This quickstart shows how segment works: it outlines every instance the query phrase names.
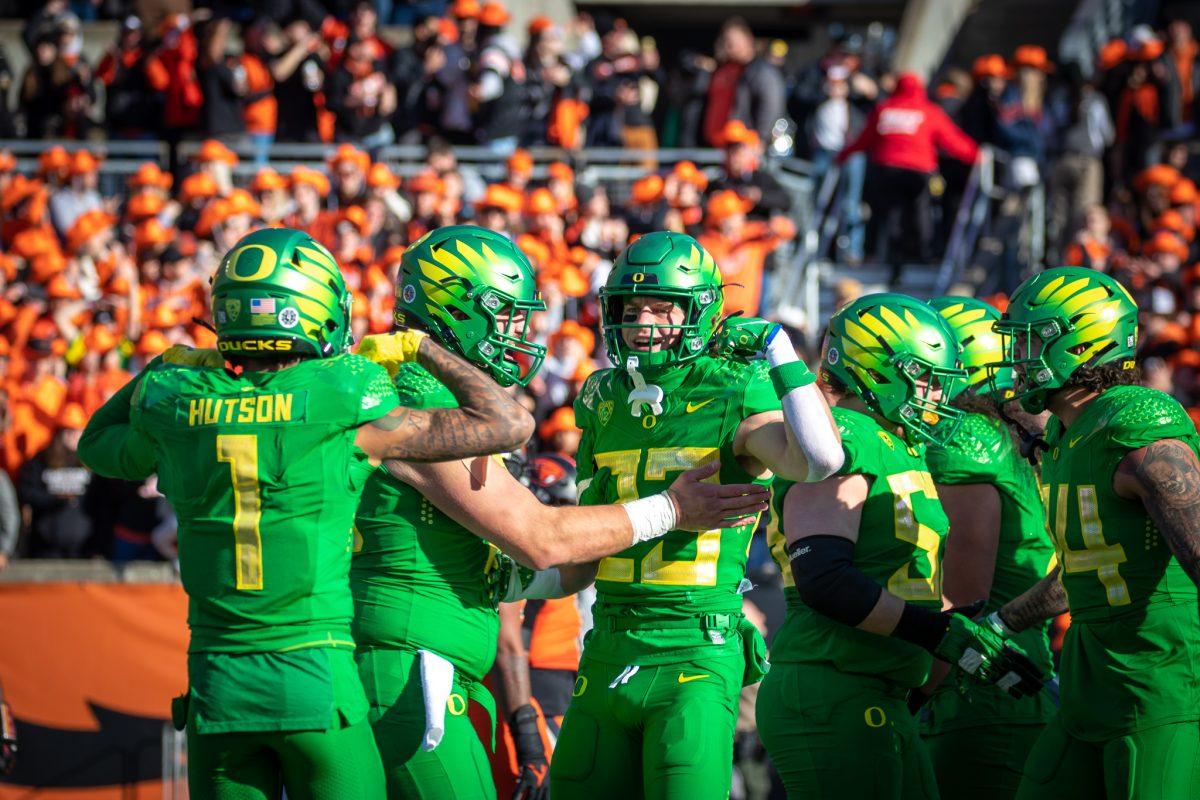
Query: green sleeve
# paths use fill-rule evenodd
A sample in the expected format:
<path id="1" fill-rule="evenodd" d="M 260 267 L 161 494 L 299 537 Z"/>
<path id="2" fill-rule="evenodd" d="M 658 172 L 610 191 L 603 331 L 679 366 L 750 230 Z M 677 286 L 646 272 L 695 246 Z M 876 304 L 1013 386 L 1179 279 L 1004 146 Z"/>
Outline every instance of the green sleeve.
<path id="1" fill-rule="evenodd" d="M 79 458 L 93 471 L 102 476 L 127 480 L 144 480 L 156 471 L 156 459 L 152 442 L 142 431 L 135 431 L 130 421 L 132 404 L 144 378 L 156 363 L 155 361 L 130 381 L 93 414 L 82 435 L 78 449 Z"/>
<path id="2" fill-rule="evenodd" d="M 412 408 L 454 408 L 458 405 L 452 393 L 425 368 L 414 362 L 400 364 L 398 371 L 393 380 L 400 405 Z"/>
<path id="3" fill-rule="evenodd" d="M 399 397 L 390 377 L 383 367 L 360 356 L 352 354 L 346 357 L 351 360 L 349 365 L 354 373 L 358 375 L 360 389 L 355 426 L 357 427 L 385 416 L 399 405 Z"/>
<path id="4" fill-rule="evenodd" d="M 580 442 L 576 456 L 577 480 L 577 486 L 585 481 L 590 480 L 594 473 L 595 467 L 593 458 L 594 448 L 594 441 L 595 417 L 585 400 L 585 391 L 581 391 L 574 401 L 574 409 L 577 425 L 582 431 Z M 586 392 L 586 396 L 591 397 L 594 389 Z M 585 382 L 584 390 L 589 390 L 589 384 Z M 595 374 L 588 378 L 589 383 L 595 378 Z"/>
<path id="5" fill-rule="evenodd" d="M 951 441 L 942 447 L 929 447 L 926 452 L 926 459 L 935 482 L 952 485 L 994 482 L 1011 444 L 1007 429 L 1000 424 L 981 414 L 972 414 L 967 416 Z"/>
<path id="6" fill-rule="evenodd" d="M 769 375 L 769 366 L 765 360 L 754 360 L 747 367 L 748 373 L 743 394 L 742 405 L 742 418 L 745 419 L 756 414 L 781 409 L 781 404 Z"/>
<path id="7" fill-rule="evenodd" d="M 834 419 L 838 426 L 845 458 L 842 466 L 837 474 L 841 475 L 862 474 L 874 474 L 878 469 L 873 463 L 876 450 L 875 437 L 868 425 L 864 424 L 865 418 L 850 412 L 835 408 L 833 412 Z"/>
<path id="8" fill-rule="evenodd" d="M 1106 429 L 1109 442 L 1118 449 L 1129 450 L 1140 448 L 1164 439 L 1179 439 L 1189 444 L 1193 449 L 1197 449 L 1197 431 L 1183 407 L 1171 397 L 1159 391 L 1142 387 L 1132 387 L 1127 396 L 1119 399 L 1120 406 Z"/>

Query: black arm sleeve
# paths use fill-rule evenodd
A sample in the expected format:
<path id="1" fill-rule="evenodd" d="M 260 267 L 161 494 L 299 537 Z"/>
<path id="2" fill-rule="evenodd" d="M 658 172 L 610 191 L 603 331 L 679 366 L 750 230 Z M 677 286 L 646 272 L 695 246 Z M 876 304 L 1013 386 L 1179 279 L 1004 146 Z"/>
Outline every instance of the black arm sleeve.
<path id="1" fill-rule="evenodd" d="M 857 626 L 871 613 L 884 589 L 880 585 L 853 565 L 854 543 L 843 537 L 828 535 L 815 535 L 796 541 L 787 549 L 797 590 L 805 604 L 822 615 L 849 626 Z M 944 636 L 949 622 L 948 615 L 905 602 L 901 617 L 891 635 L 917 645 L 932 652 Z"/>
<path id="2" fill-rule="evenodd" d="M 883 590 L 881 586 L 853 565 L 855 543 L 843 537 L 830 535 L 813 535 L 795 542 L 787 549 L 797 590 L 805 604 L 822 615 L 849 626 L 858 626 L 874 608 Z"/>

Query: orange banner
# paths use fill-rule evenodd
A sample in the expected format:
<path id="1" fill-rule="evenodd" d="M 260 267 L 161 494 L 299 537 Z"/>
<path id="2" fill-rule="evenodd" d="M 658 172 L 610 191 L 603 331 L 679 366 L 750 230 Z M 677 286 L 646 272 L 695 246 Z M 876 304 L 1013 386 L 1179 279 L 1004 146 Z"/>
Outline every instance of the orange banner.
<path id="1" fill-rule="evenodd" d="M 0 584 L 0 680 L 16 721 L 19 743 L 18 765 L 14 774 L 0 778 L 0 800 L 159 800 L 162 795 L 162 735 L 170 714 L 170 699 L 186 689 L 186 595 L 177 584 L 40 583 Z"/>

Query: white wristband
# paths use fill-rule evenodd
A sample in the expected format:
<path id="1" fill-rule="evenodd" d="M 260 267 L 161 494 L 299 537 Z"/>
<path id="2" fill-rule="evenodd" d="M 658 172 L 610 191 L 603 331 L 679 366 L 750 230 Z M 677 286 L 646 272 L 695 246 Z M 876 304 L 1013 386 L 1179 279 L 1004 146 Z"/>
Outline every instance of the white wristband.
<path id="1" fill-rule="evenodd" d="M 632 544 L 638 543 L 660 537 L 676 527 L 677 519 L 676 509 L 674 503 L 665 491 L 654 495 L 620 504 L 629 517 L 633 530 Z"/>
<path id="2" fill-rule="evenodd" d="M 766 358 L 770 366 L 774 367 L 793 362 L 798 361 L 799 357 L 787 333 L 783 329 L 778 329 L 765 348 Z"/>

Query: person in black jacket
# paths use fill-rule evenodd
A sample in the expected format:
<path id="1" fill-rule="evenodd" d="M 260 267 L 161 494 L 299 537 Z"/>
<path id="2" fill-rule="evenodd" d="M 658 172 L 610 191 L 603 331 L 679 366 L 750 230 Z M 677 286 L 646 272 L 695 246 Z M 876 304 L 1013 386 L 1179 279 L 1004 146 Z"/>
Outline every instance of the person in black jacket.
<path id="1" fill-rule="evenodd" d="M 219 18 L 209 22 L 201 32 L 200 56 L 197 66 L 197 73 L 203 95 L 202 125 L 208 136 L 226 139 L 236 138 L 244 133 L 242 109 L 243 98 L 246 92 L 246 82 L 240 67 L 226 53 L 226 45 L 232 24 L 229 19 Z"/>
<path id="2" fill-rule="evenodd" d="M 352 37 L 347 45 L 342 63 L 329 78 L 326 92 L 327 108 L 335 114 L 335 138 L 339 141 L 352 141 L 368 151 L 394 142 L 394 133 L 388 120 L 396 106 L 397 88 L 388 82 L 382 71 L 382 65 L 374 58 L 370 41 Z"/>
<path id="3" fill-rule="evenodd" d="M 78 459 L 77 448 L 86 420 L 81 409 L 70 403 L 64 413 L 64 426 L 55 435 L 50 445 L 23 465 L 18 474 L 18 497 L 21 503 L 29 508 L 31 517 L 30 537 L 26 546 L 30 557 L 81 558 L 98 554 L 91 519 L 84 507 L 84 497 L 94 474 Z"/>

